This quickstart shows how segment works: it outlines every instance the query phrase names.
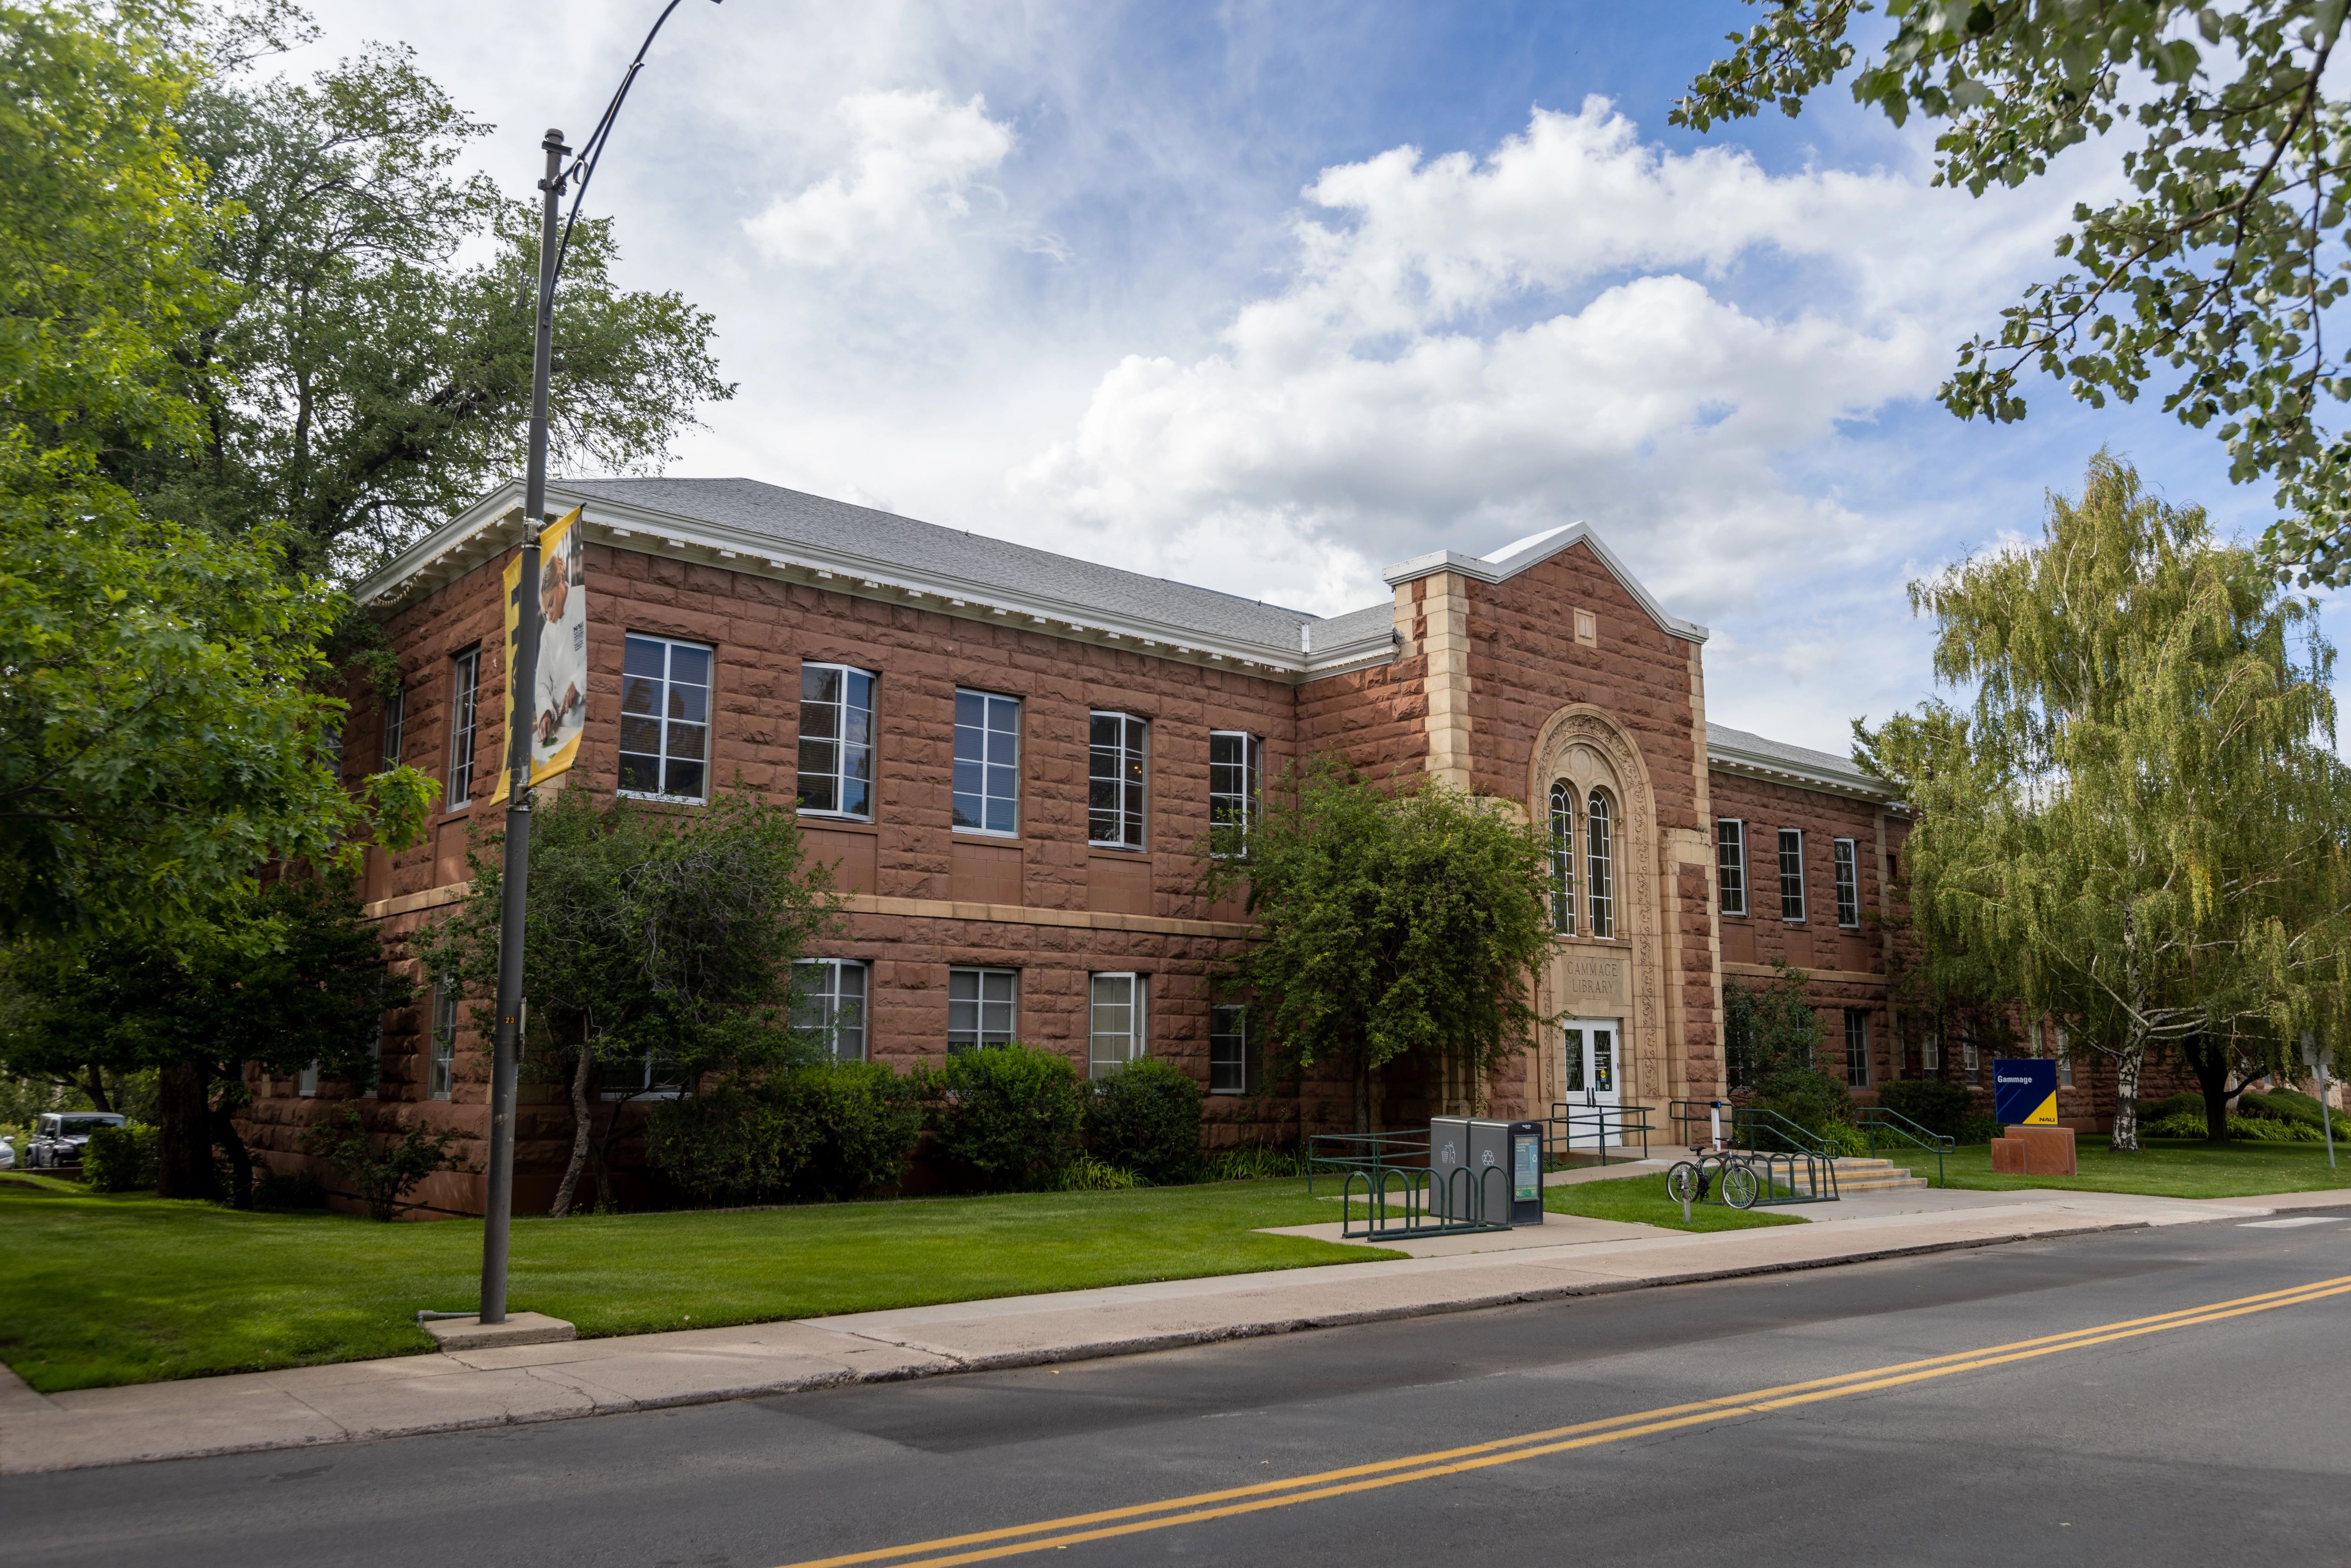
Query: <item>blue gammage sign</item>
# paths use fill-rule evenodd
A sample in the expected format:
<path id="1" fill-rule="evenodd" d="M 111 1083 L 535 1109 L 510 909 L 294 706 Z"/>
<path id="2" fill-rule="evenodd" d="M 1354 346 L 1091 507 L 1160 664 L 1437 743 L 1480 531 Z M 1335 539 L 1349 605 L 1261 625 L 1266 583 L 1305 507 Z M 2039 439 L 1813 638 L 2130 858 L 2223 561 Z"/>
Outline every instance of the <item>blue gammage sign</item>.
<path id="1" fill-rule="evenodd" d="M 2057 1124 L 2057 1062 L 2053 1060 L 2024 1059 L 1995 1059 L 1993 1064 L 1994 1115 L 2001 1126 Z"/>

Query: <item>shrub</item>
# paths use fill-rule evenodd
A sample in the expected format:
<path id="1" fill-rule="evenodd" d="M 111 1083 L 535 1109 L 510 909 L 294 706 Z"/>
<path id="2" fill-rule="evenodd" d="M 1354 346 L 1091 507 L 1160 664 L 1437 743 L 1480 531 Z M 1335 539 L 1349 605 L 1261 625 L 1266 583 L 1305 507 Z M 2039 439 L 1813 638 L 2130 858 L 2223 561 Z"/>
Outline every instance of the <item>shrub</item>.
<path id="1" fill-rule="evenodd" d="M 808 1122 L 791 1117 L 758 1090 L 737 1084 L 724 1084 L 706 1092 L 660 1103 L 649 1113 L 645 1133 L 647 1159 L 699 1206 L 763 1202 L 781 1196 L 807 1162 L 815 1141 Z"/>
<path id="2" fill-rule="evenodd" d="M 1998 1120 L 1989 1115 L 1970 1113 L 1964 1119 L 1958 1140 L 1961 1145 L 1988 1145 L 2002 1136 L 2004 1130 Z"/>
<path id="3" fill-rule="evenodd" d="M 157 1186 L 160 1157 L 160 1128 L 135 1124 L 93 1129 L 83 1152 L 81 1177 L 94 1192 L 153 1191 Z"/>
<path id="4" fill-rule="evenodd" d="M 914 1084 L 882 1063 L 851 1062 L 801 1067 L 771 1081 L 764 1095 L 808 1136 L 806 1158 L 791 1186 L 798 1195 L 842 1200 L 899 1183 L 921 1134 L 924 1116 Z"/>
<path id="5" fill-rule="evenodd" d="M 1060 1174 L 1056 1189 L 1063 1191 L 1102 1191 L 1133 1190 L 1149 1185 L 1134 1171 L 1102 1161 L 1090 1153 L 1080 1151 Z"/>
<path id="6" fill-rule="evenodd" d="M 1164 1185 L 1194 1177 L 1201 1163 L 1202 1092 L 1190 1075 L 1165 1061 L 1146 1057 L 1134 1061 L 1091 1084 L 1083 1126 L 1095 1153 L 1111 1164 L 1126 1167 L 1149 1183 Z"/>
<path id="7" fill-rule="evenodd" d="M 451 1148 L 458 1134 L 446 1130 L 429 1133 L 414 1123 L 400 1124 L 401 1137 L 379 1152 L 356 1108 L 345 1104 L 330 1117 L 313 1124 L 303 1137 L 304 1150 L 340 1172 L 354 1186 L 371 1218 L 389 1223 L 402 1207 L 414 1207 L 404 1201 L 408 1193 L 427 1176 L 457 1165 Z"/>
<path id="8" fill-rule="evenodd" d="M 1786 1067 L 1763 1082 L 1757 1104 L 1785 1118 L 1818 1139 L 1834 1136 L 1828 1129 L 1851 1123 L 1853 1114 L 1852 1098 L 1842 1080 L 1827 1073 L 1804 1067 Z M 1769 1124 L 1758 1133 L 1769 1134 Z"/>
<path id="9" fill-rule="evenodd" d="M 1886 1083 L 1879 1089 L 1879 1104 L 1937 1134 L 1959 1138 L 1974 1100 L 1970 1092 L 1962 1086 L 1938 1079 L 1903 1079 Z"/>
<path id="10" fill-rule="evenodd" d="M 1213 1182 L 1302 1176 L 1308 1174 L 1307 1158 L 1300 1149 L 1247 1145 L 1219 1150 L 1205 1156 L 1203 1179 Z"/>
<path id="11" fill-rule="evenodd" d="M 2285 1121 L 2267 1116 L 2231 1116 L 2226 1119 L 2226 1132 L 2230 1140 L 2274 1144 L 2300 1143 L 2314 1145 L 2323 1141 L 2325 1134 L 2315 1124 Z M 2155 1123 L 2142 1124 L 2144 1136 L 2203 1141 L 2209 1137 L 2207 1118 L 2200 1105 L 2191 1113 L 2171 1114 Z"/>
<path id="12" fill-rule="evenodd" d="M 2239 1095 L 2240 1113 L 2248 1117 L 2258 1117 L 2306 1126 L 2325 1138 L 2325 1120 L 2331 1119 L 2336 1138 L 2351 1135 L 2351 1118 L 2339 1112 L 2324 1112 L 2317 1099 L 2292 1089 L 2280 1089 L 2266 1092 L 2248 1092 Z"/>
<path id="13" fill-rule="evenodd" d="M 968 1166 L 984 1186 L 996 1190 L 1054 1186 L 1075 1155 L 1084 1111 L 1083 1087 L 1066 1058 L 1016 1043 L 952 1055 L 941 1066 L 918 1068 L 914 1080 L 939 1155 Z"/>
<path id="14" fill-rule="evenodd" d="M 2205 1103 L 2200 1093 L 2182 1092 L 2154 1102 L 2142 1100 L 2137 1106 L 2137 1116 L 2142 1126 L 2180 1116 L 2193 1116 L 2201 1120 L 2205 1115 Z"/>

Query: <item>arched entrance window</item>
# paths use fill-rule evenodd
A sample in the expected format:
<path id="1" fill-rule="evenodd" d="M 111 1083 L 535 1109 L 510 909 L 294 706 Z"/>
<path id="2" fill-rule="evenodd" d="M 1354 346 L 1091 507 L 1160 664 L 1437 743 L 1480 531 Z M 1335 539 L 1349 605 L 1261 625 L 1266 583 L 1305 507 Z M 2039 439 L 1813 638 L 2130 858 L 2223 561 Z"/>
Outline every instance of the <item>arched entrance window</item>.
<path id="1" fill-rule="evenodd" d="M 1572 788 L 1565 779 L 1554 782 L 1551 790 L 1551 840 L 1552 899 L 1554 927 L 1558 933 L 1571 935 L 1575 933 L 1573 803 Z"/>
<path id="2" fill-rule="evenodd" d="M 1601 938 L 1613 937 L 1612 818 L 1609 800 L 1604 792 L 1594 789 L 1587 801 L 1586 841 L 1587 874 L 1586 895 L 1591 936 Z"/>

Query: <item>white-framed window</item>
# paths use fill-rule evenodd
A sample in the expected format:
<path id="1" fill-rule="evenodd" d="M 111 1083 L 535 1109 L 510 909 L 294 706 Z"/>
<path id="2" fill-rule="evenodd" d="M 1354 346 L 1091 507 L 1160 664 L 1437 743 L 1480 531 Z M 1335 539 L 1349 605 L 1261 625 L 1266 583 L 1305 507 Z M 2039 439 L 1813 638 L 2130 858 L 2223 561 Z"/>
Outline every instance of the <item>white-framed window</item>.
<path id="1" fill-rule="evenodd" d="M 714 651 L 706 645 L 630 632 L 624 643 L 623 685 L 619 742 L 619 792 L 632 797 L 699 803 L 705 797 L 708 757 L 710 684 Z"/>
<path id="2" fill-rule="evenodd" d="M 1839 838 L 1833 841 L 1835 896 L 1838 925 L 1847 928 L 1857 928 L 1861 923 L 1858 887 L 1856 841 L 1851 839 Z"/>
<path id="3" fill-rule="evenodd" d="M 1742 916 L 1748 914 L 1747 896 L 1745 823 L 1740 819 L 1719 819 L 1718 823 L 1718 884 L 1719 909 L 1722 915 Z"/>
<path id="4" fill-rule="evenodd" d="M 838 1062 L 866 1060 L 869 967 L 862 961 L 839 959 L 798 960 L 792 1015 L 793 1027 Z"/>
<path id="5" fill-rule="evenodd" d="M 947 1049 L 950 1055 L 970 1051 L 1008 1045 L 1018 1037 L 1018 970 L 1005 968 L 950 967 Z"/>
<path id="6" fill-rule="evenodd" d="M 301 1097 L 315 1097 L 318 1092 L 319 1078 L 319 1070 L 317 1062 L 313 1061 L 300 1069 L 297 1078 L 297 1094 Z"/>
<path id="7" fill-rule="evenodd" d="M 1921 1061 L 1922 1073 L 1928 1075 L 1939 1074 L 1941 1069 L 1941 1043 L 1939 1029 L 1934 1026 L 1928 1026 L 1921 1031 Z"/>
<path id="8" fill-rule="evenodd" d="M 1591 936 L 1596 938 L 1613 937 L 1613 821 L 1609 800 L 1604 792 L 1593 789 L 1586 803 L 1586 901 Z"/>
<path id="9" fill-rule="evenodd" d="M 381 768 L 387 769 L 399 766 L 402 758 L 406 699 L 406 689 L 404 685 L 395 689 L 384 699 Z"/>
<path id="10" fill-rule="evenodd" d="M 1089 1076 L 1099 1077 L 1146 1054 L 1146 977 L 1135 972 L 1113 972 L 1090 975 Z"/>
<path id="11" fill-rule="evenodd" d="M 2064 1088 L 2074 1088 L 2074 1071 L 2068 1034 L 2064 1025 L 2052 1019 L 2048 1025 L 2053 1051 L 2058 1062 L 2059 1087 Z"/>
<path id="12" fill-rule="evenodd" d="M 604 1100 L 620 1101 L 636 1098 L 674 1098 L 684 1094 L 684 1080 L 675 1064 L 649 1052 L 643 1056 L 601 1065 L 599 1076 L 599 1094 Z"/>
<path id="13" fill-rule="evenodd" d="M 1844 1009 L 1844 1027 L 1846 1083 L 1849 1088 L 1868 1088 L 1870 1081 L 1869 1015 L 1865 1009 Z"/>
<path id="14" fill-rule="evenodd" d="M 1806 920 L 1802 831 L 1795 829 L 1781 829 L 1778 832 L 1780 881 L 1783 921 L 1797 923 Z"/>
<path id="15" fill-rule="evenodd" d="M 1575 898 L 1575 847 L 1573 788 L 1566 780 L 1556 780 L 1550 792 L 1551 832 L 1551 894 L 1554 930 L 1561 934 L 1574 935 L 1577 927 Z"/>
<path id="16" fill-rule="evenodd" d="M 1972 1035 L 1963 1035 L 1962 1054 L 1962 1069 L 1967 1081 L 1971 1084 L 1979 1082 L 1980 1066 L 1978 1045 Z"/>
<path id="17" fill-rule="evenodd" d="M 454 810 L 471 802 L 475 773 L 481 653 L 478 645 L 455 655 L 452 661 L 451 746 L 444 809 Z"/>
<path id="18" fill-rule="evenodd" d="M 1213 1094 L 1241 1094 L 1249 1092 L 1250 1060 L 1247 1007 L 1240 1004 L 1212 1005 L 1209 1016 L 1209 1092 Z"/>
<path id="19" fill-rule="evenodd" d="M 1115 712 L 1093 712 L 1090 718 L 1090 772 L 1089 822 L 1090 841 L 1093 846 L 1141 851 L 1145 845 L 1144 816 L 1146 808 L 1147 725 L 1144 719 Z"/>
<path id="20" fill-rule="evenodd" d="M 1017 698 L 960 688 L 956 694 L 952 828 L 956 831 L 1010 837 L 1019 834 L 1019 782 L 1021 702 Z"/>
<path id="21" fill-rule="evenodd" d="M 1210 737 L 1209 795 L 1212 829 L 1221 829 L 1245 835 L 1253 825 L 1257 812 L 1259 786 L 1259 743 L 1255 736 L 1244 731 L 1211 730 Z"/>
<path id="22" fill-rule="evenodd" d="M 802 663 L 798 764 L 798 807 L 799 813 L 871 821 L 872 814 L 873 747 L 872 708 L 875 676 L 871 673 L 843 664 Z"/>
<path id="23" fill-rule="evenodd" d="M 437 1100 L 452 1099 L 454 1078 L 454 1057 L 459 998 L 455 983 L 444 981 L 433 987 L 431 993 L 427 1098 Z"/>

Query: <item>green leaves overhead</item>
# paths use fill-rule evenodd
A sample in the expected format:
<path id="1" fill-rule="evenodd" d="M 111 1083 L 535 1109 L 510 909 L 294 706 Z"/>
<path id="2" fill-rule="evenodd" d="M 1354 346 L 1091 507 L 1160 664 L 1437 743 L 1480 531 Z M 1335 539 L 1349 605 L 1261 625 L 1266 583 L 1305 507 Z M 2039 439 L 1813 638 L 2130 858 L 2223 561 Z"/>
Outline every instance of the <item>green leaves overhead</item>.
<path id="1" fill-rule="evenodd" d="M 2347 287 L 2338 258 L 2351 217 L 2341 188 L 2351 145 L 2346 102 L 2325 89 L 2344 22 L 2345 0 L 2252 0 L 2231 5 L 2173 0 L 1886 0 L 1893 38 L 1864 59 L 1851 36 L 1876 6 L 1865 0 L 1761 0 L 1766 16 L 1692 85 L 1671 120 L 1700 130 L 1773 107 L 1792 117 L 1813 93 L 1850 70 L 1854 99 L 1903 125 L 1913 110 L 1938 122 L 1935 180 L 1979 193 L 2038 177 L 2060 151 L 2115 132 L 2129 193 L 2101 206 L 2078 205 L 2056 249 L 2064 268 L 2003 311 L 2000 329 L 1966 342 L 1939 398 L 1959 417 L 2016 421 L 2026 413 L 2020 378 L 2032 369 L 2063 379 L 2073 397 L 2095 406 L 2152 390 L 2183 423 L 2213 430 L 2227 445 L 2234 481 L 2271 480 L 2281 516 L 2264 540 L 2267 560 L 2306 584 L 2351 582 L 2351 442 L 2327 428 L 2329 407 L 2351 397 L 2351 371 L 2323 329 Z"/>
<path id="2" fill-rule="evenodd" d="M 212 266 L 235 287 L 234 308 L 182 348 L 187 386 L 205 429 L 202 445 L 183 458 L 124 463 L 123 480 L 172 515 L 238 528 L 277 517 L 294 526 L 303 564 L 348 575 L 371 570 L 524 465 L 538 228 L 535 202 L 509 202 L 488 178 L 455 173 L 460 157 L 495 129 L 462 112 L 401 47 L 372 46 L 307 81 L 267 78 L 215 38 L 204 44 L 210 66 L 175 119 L 191 154 L 208 171 L 202 196 L 219 223 Z M 558 361 L 550 395 L 554 464 L 610 472 L 660 466 L 699 402 L 731 396 L 709 350 L 714 322 L 674 293 L 622 289 L 611 277 L 618 252 L 609 221 L 583 220 L 573 234 L 557 307 Z M 280 24 L 277 43 L 300 42 L 309 30 Z M 517 152 L 516 181 L 538 163 Z"/>
<path id="3" fill-rule="evenodd" d="M 1512 806 L 1420 779 L 1392 798 L 1332 758 L 1320 758 L 1269 797 L 1242 855 L 1204 860 L 1211 896 L 1233 896 L 1245 885 L 1256 941 L 1225 966 L 1225 977 L 1252 999 L 1251 1024 L 1272 1077 L 1318 1066 L 1346 1071 L 1358 1080 L 1358 1125 L 1367 1124 L 1370 1075 L 1395 1060 L 1416 1058 L 1444 1097 L 1475 1101 L 1493 1067 L 1533 1043 L 1532 975 L 1552 945 L 1542 880 L 1548 859 L 1548 839 L 1519 820 Z"/>

